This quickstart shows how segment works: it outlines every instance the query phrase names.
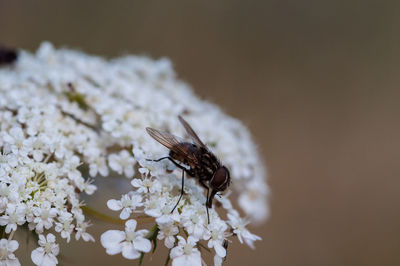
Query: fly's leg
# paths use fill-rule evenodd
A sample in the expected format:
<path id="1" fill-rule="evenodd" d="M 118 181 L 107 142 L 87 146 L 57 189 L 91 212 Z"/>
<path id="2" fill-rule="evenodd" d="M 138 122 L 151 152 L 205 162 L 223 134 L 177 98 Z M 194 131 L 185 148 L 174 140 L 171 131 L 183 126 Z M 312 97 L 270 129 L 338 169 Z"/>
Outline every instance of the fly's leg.
<path id="1" fill-rule="evenodd" d="M 203 187 L 207 189 L 207 193 L 206 202 L 205 206 L 206 206 L 207 215 L 208 225 L 210 222 L 209 213 L 209 209 L 207 204 L 209 197 L 209 187 L 206 185 L 205 185 L 203 180 L 200 180 L 199 182 Z"/>
<path id="2" fill-rule="evenodd" d="M 210 224 L 209 211 L 209 209 L 207 205 L 207 201 L 206 204 L 207 216 L 208 224 Z M 208 202 L 209 194 L 209 189 L 207 186 L 207 200 Z"/>
<path id="3" fill-rule="evenodd" d="M 182 182 L 181 193 L 179 198 L 178 201 L 174 207 L 171 211 L 171 213 L 173 212 L 178 205 L 183 195 L 184 193 L 185 195 L 184 188 L 184 175 L 185 171 L 189 171 L 187 169 L 175 161 L 172 157 L 168 156 L 154 160 L 148 159 L 146 160 L 151 161 L 156 161 L 156 162 L 160 161 L 164 159 L 169 159 L 174 165 L 182 170 Z"/>
<path id="4" fill-rule="evenodd" d="M 182 182 L 181 193 L 179 198 L 176 204 L 172 210 L 171 209 L 171 213 L 173 212 L 178 205 L 184 193 L 184 175 L 185 171 L 183 170 L 182 170 Z"/>
<path id="5" fill-rule="evenodd" d="M 170 157 L 169 156 L 165 156 L 167 157 L 163 157 L 158 159 L 146 159 L 147 161 L 151 161 L 158 162 L 165 159 L 170 159 Z"/>
<path id="6" fill-rule="evenodd" d="M 163 157 L 158 159 L 146 159 L 147 161 L 151 161 L 158 162 L 165 159 L 169 159 L 175 166 L 183 170 L 183 171 L 187 171 L 187 169 L 175 161 L 172 157 L 168 156 Z"/>

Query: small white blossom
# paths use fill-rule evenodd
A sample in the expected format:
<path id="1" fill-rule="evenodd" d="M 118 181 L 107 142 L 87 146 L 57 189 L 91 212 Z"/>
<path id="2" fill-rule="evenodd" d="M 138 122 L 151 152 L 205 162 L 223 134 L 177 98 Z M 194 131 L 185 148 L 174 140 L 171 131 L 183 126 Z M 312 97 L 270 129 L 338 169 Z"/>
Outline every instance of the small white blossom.
<path id="1" fill-rule="evenodd" d="M 117 200 L 113 199 L 109 200 L 107 203 L 108 208 L 115 211 L 118 211 L 122 209 L 122 211 L 120 215 L 120 218 L 124 220 L 129 218 L 130 214 L 138 207 L 143 205 L 141 196 L 136 194 L 131 193 L 122 196 L 121 200 Z"/>
<path id="2" fill-rule="evenodd" d="M 14 155 L 19 155 L 24 156 L 28 155 L 29 145 L 26 140 L 25 137 L 23 130 L 18 126 L 19 127 L 14 127 L 10 129 L 9 134 L 4 132 L 2 138 L 3 136 L 3 140 L 5 143 L 4 148 L 11 151 Z"/>
<path id="3" fill-rule="evenodd" d="M 178 240 L 178 246 L 174 247 L 171 251 L 170 256 L 172 260 L 173 258 L 172 265 L 175 266 L 185 266 L 189 265 L 194 266 L 201 266 L 201 255 L 199 251 L 195 246 L 197 242 L 197 241 L 194 237 L 189 236 L 187 240 L 180 236 L 177 236 Z"/>
<path id="4" fill-rule="evenodd" d="M 19 243 L 15 240 L 0 239 L 0 265 L 11 266 L 19 266 L 20 264 L 19 260 L 15 257 L 14 252 L 18 249 L 19 245 Z"/>
<path id="5" fill-rule="evenodd" d="M 46 238 L 44 235 L 39 235 L 39 237 L 38 244 L 41 246 L 32 251 L 31 256 L 32 261 L 35 265 L 46 266 L 51 266 L 56 265 L 58 264 L 58 260 L 56 256 L 59 254 L 59 245 L 55 243 L 56 238 L 53 234 L 49 233 Z"/>
<path id="6" fill-rule="evenodd" d="M 128 151 L 124 150 L 123 150 L 118 154 L 111 154 L 108 159 L 109 159 L 109 164 L 111 168 L 119 174 L 123 174 L 128 178 L 132 178 L 134 174 L 134 168 L 135 161 Z"/>
<path id="7" fill-rule="evenodd" d="M 186 206 L 183 208 L 182 217 L 182 224 L 188 233 L 198 239 L 201 239 L 206 231 L 205 230 L 207 222 L 207 216 L 205 206 L 200 204 L 196 204 L 192 205 Z"/>
<path id="8" fill-rule="evenodd" d="M 144 204 L 145 208 L 145 214 L 146 214 L 153 217 L 159 217 L 163 215 L 163 210 L 167 205 L 167 200 L 166 198 L 161 196 L 162 195 L 154 195 L 154 196 L 146 200 Z"/>
<path id="9" fill-rule="evenodd" d="M 21 204 L 9 204 L 6 210 L 6 214 L 0 217 L 0 225 L 2 226 L 6 226 L 5 231 L 8 235 L 11 231 L 16 231 L 17 229 L 17 225 L 21 225 L 25 223 L 25 206 Z"/>
<path id="10" fill-rule="evenodd" d="M 137 192 L 140 193 L 157 193 L 161 192 L 161 183 L 157 180 L 155 180 L 150 178 L 140 179 L 136 178 L 131 181 L 132 186 L 135 187 Z"/>
<path id="11" fill-rule="evenodd" d="M 226 256 L 226 250 L 223 246 L 223 242 L 228 235 L 228 234 L 224 232 L 226 231 L 228 227 L 225 222 L 224 222 L 220 220 L 218 221 L 215 219 L 213 222 L 208 225 L 208 230 L 205 234 L 204 239 L 209 241 L 208 242 L 208 247 L 210 248 L 214 248 L 216 252 L 217 255 L 222 258 Z"/>
<path id="12" fill-rule="evenodd" d="M 70 236 L 75 226 L 74 225 L 72 222 L 73 222 L 73 217 L 71 213 L 67 212 L 62 212 L 58 218 L 59 222 L 56 222 L 55 231 L 60 233 L 62 238 L 66 238 L 68 243 L 70 240 Z"/>
<path id="13" fill-rule="evenodd" d="M 170 249 L 174 246 L 175 242 L 175 234 L 176 236 L 179 232 L 179 231 L 178 227 L 173 224 L 175 223 L 169 222 L 171 223 L 160 224 L 159 227 L 160 230 L 157 236 L 158 239 L 160 240 L 164 239 L 164 243 L 166 247 Z"/>
<path id="14" fill-rule="evenodd" d="M 16 155 L 12 153 L 8 154 L 4 154 L 0 153 L 0 170 L 1 168 L 4 172 L 8 172 L 12 169 L 18 165 L 18 160 Z"/>
<path id="15" fill-rule="evenodd" d="M 110 230 L 102 234 L 101 239 L 101 243 L 106 250 L 107 254 L 114 255 L 122 252 L 123 257 L 130 259 L 136 259 L 140 257 L 140 252 L 148 253 L 151 249 L 151 243 L 148 239 L 144 238 L 148 231 L 146 230 L 141 230 L 135 231 L 137 223 L 135 220 L 131 219 L 126 222 L 125 227 L 125 231 L 114 230 Z"/>
<path id="16" fill-rule="evenodd" d="M 237 235 L 240 242 L 243 243 L 243 240 L 249 246 L 254 249 L 254 243 L 256 240 L 260 240 L 262 239 L 258 236 L 250 233 L 245 227 L 249 222 L 241 218 L 237 215 L 233 214 L 228 214 L 229 221 L 228 222 L 231 226 L 233 230 L 233 233 Z"/>
<path id="17" fill-rule="evenodd" d="M 77 180 L 81 178 L 81 172 L 77 169 L 81 164 L 79 157 L 75 156 L 73 156 L 64 162 L 63 168 L 64 172 L 68 175 L 69 179 L 70 179 L 73 181 Z"/>
<path id="18" fill-rule="evenodd" d="M 238 202 L 242 209 L 246 210 L 246 213 L 251 214 L 253 219 L 257 222 L 262 221 L 269 215 L 267 206 L 266 205 L 265 198 L 268 193 L 267 187 L 258 180 L 254 178 L 254 180 L 248 182 L 245 186 L 246 189 L 243 192 L 239 197 Z"/>
<path id="19" fill-rule="evenodd" d="M 95 156 L 93 157 L 89 157 L 90 164 L 89 165 L 89 172 L 90 176 L 94 177 L 99 173 L 103 176 L 107 176 L 109 173 L 108 166 L 107 168 L 106 159 L 103 157 Z"/>
<path id="20" fill-rule="evenodd" d="M 75 228 L 76 232 L 75 237 L 76 240 L 78 240 L 82 237 L 83 240 L 87 242 L 91 241 L 94 242 L 95 242 L 95 240 L 92 235 L 86 232 L 87 228 L 91 225 L 89 223 L 85 222 L 78 222 Z"/>
<path id="21" fill-rule="evenodd" d="M 35 229 L 37 233 L 43 233 L 44 228 L 47 229 L 51 228 L 53 224 L 53 218 L 57 216 L 58 211 L 53 206 L 52 208 L 50 202 L 47 201 L 42 203 L 40 207 L 36 207 L 33 211 L 34 215 L 36 216 L 33 221 L 36 225 Z"/>

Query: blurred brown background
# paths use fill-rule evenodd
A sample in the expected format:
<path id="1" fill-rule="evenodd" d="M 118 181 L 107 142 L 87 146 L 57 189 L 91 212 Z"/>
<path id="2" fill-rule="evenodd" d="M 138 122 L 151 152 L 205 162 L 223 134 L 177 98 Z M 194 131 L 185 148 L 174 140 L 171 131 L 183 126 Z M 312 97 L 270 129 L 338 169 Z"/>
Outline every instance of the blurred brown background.
<path id="1" fill-rule="evenodd" d="M 240 119 L 250 127 L 267 163 L 271 192 L 271 217 L 264 225 L 252 229 L 265 240 L 256 244 L 256 252 L 236 243 L 230 245 L 227 265 L 349 265 L 400 265 L 400 166 L 399 74 L 400 64 L 400 2 L 378 1 L 201 1 L 0 1 L 0 43 L 34 51 L 42 40 L 49 40 L 56 45 L 81 49 L 89 53 L 112 57 L 128 53 L 145 54 L 155 57 L 166 56 L 172 59 L 179 77 L 192 84 L 198 94 L 220 105 L 230 114 Z M 76 247 L 62 247 L 63 265 L 131 265 L 137 263 L 125 260 L 120 256 L 107 256 L 100 244 L 72 243 Z M 105 206 L 105 198 L 97 194 L 98 205 Z M 151 262 L 146 260 L 146 265 L 157 265 L 161 262 L 155 258 Z M 105 226 L 97 229 L 96 239 Z"/>

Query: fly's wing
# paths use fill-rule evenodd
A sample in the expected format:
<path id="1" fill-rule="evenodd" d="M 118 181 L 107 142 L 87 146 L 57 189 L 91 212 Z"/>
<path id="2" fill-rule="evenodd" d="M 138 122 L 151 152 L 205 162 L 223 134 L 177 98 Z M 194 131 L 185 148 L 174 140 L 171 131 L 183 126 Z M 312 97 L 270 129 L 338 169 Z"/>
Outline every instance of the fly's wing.
<path id="1" fill-rule="evenodd" d="M 207 149 L 206 145 L 202 142 L 198 136 L 189 124 L 180 116 L 178 116 L 179 121 L 181 122 L 184 127 L 186 131 L 196 144 L 197 144 L 202 147 Z"/>
<path id="2" fill-rule="evenodd" d="M 191 150 L 185 148 L 183 144 L 184 142 L 179 140 L 178 137 L 166 132 L 162 132 L 158 130 L 148 127 L 147 126 L 146 130 L 150 136 L 163 145 L 174 152 L 179 156 L 184 158 L 190 163 L 188 164 L 193 163 L 194 164 L 198 163 L 198 160 L 195 153 Z"/>

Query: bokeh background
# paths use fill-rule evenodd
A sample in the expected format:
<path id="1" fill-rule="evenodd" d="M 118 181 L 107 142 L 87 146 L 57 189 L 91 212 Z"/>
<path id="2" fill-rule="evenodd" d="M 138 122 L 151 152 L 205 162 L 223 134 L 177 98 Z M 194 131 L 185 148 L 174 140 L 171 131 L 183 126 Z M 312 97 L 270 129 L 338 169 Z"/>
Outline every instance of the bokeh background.
<path id="1" fill-rule="evenodd" d="M 400 109 L 399 105 L 400 57 L 400 1 L 245 1 L 229 0 L 207 1 L 0 1 L 0 42 L 6 45 L 35 51 L 42 40 L 49 40 L 59 47 L 77 48 L 89 53 L 112 57 L 131 53 L 148 55 L 155 58 L 166 56 L 172 60 L 179 77 L 192 85 L 197 94 L 220 105 L 227 113 L 242 120 L 251 130 L 268 166 L 268 182 L 271 188 L 271 215 L 267 223 L 251 229 L 263 238 L 254 251 L 237 243 L 230 244 L 226 265 L 400 265 L 400 166 Z M 125 260 L 120 256 L 108 256 L 100 245 L 72 241 L 73 245 L 62 247 L 62 265 L 131 265 L 137 263 Z M 144 265 L 159 265 L 164 258 L 146 259 Z M 96 193 L 96 203 L 105 207 L 106 196 Z M 96 237 L 106 228 L 106 224 L 95 227 Z M 30 251 L 21 249 L 22 256 L 29 258 Z"/>

